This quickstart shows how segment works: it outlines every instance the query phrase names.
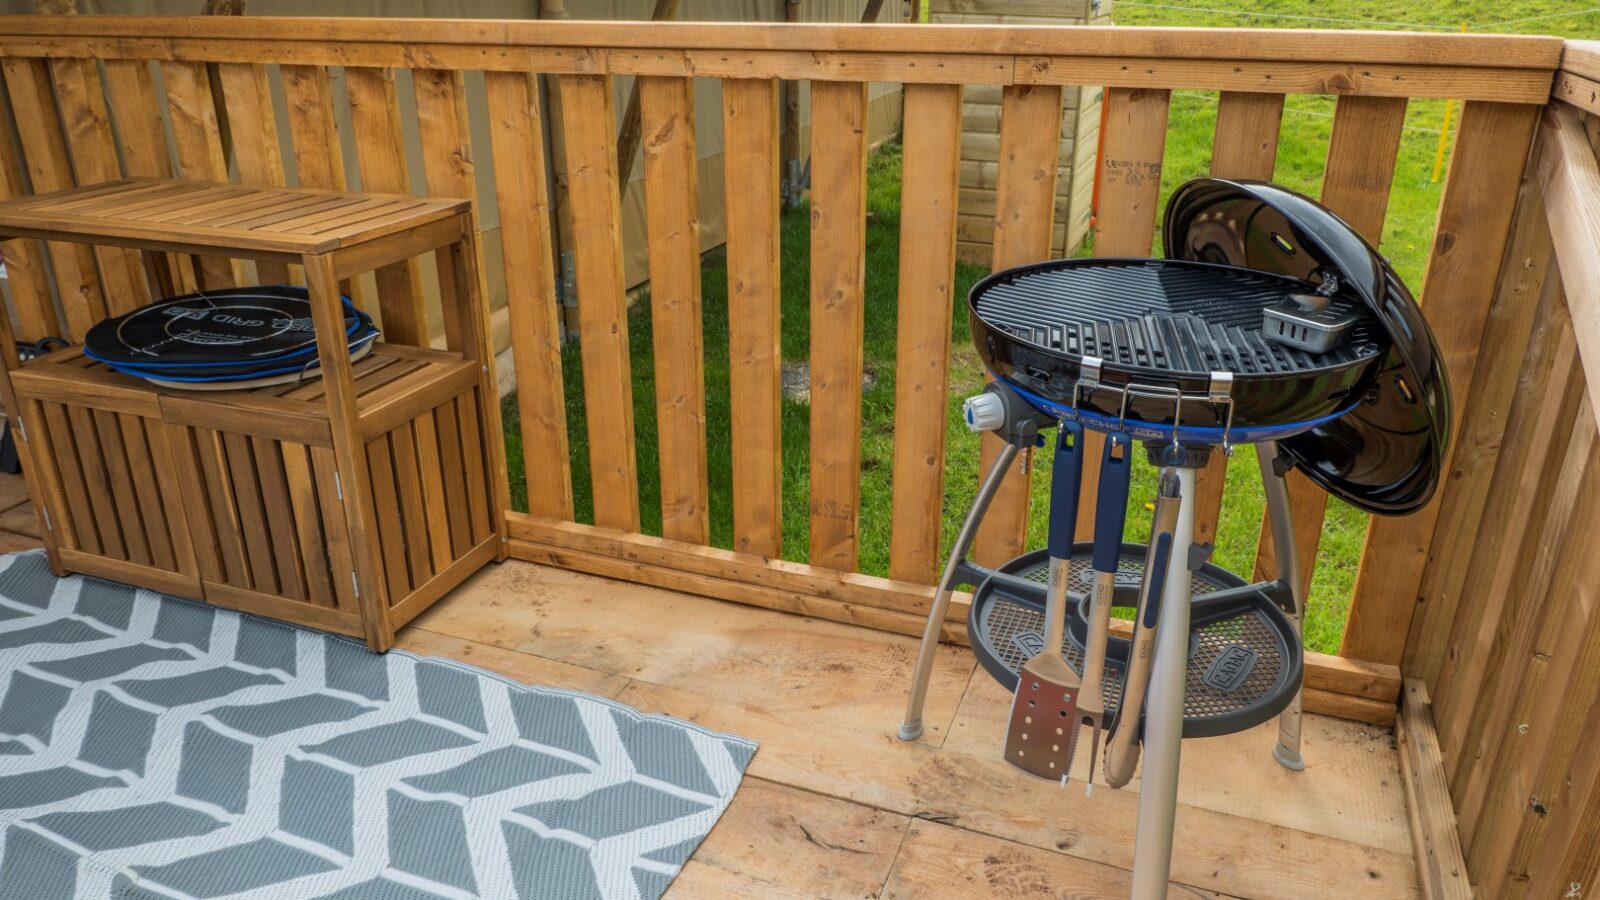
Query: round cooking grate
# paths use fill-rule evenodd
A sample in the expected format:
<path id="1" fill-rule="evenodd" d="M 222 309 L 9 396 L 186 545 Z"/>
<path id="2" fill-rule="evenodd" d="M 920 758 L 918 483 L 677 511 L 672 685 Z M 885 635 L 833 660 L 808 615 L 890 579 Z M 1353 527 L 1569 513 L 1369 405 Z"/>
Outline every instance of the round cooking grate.
<path id="1" fill-rule="evenodd" d="M 1205 596 L 1246 584 L 1232 573 L 1208 563 L 1192 576 L 1191 589 L 1196 599 L 1192 611 L 1189 667 L 1185 695 L 1185 737 L 1211 736 L 1244 730 L 1279 714 L 1301 683 L 1302 655 L 1287 617 L 1260 592 L 1220 595 L 1220 602 L 1207 601 Z M 1040 586 L 1027 592 L 1001 579 L 990 579 L 975 592 L 969 622 L 973 648 L 986 668 L 1007 690 L 1015 690 L 1016 674 L 1026 660 L 1043 648 L 1043 586 L 1048 575 L 1048 558 L 1042 549 L 1015 559 L 1000 567 L 999 571 Z M 1070 561 L 1069 582 L 1074 595 L 1062 652 L 1071 666 L 1082 673 L 1088 596 L 1094 578 L 1089 559 L 1091 544 L 1079 543 Z M 1124 543 L 1119 564 L 1113 617 L 1131 619 L 1144 566 L 1145 546 Z M 1113 635 L 1108 646 L 1104 697 L 1109 722 L 1119 706 L 1129 641 Z"/>

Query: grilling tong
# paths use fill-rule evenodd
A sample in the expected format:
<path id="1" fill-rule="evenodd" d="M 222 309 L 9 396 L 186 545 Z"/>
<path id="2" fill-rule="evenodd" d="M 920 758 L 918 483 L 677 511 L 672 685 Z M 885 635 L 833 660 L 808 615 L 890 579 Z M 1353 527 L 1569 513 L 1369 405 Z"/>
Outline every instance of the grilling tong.
<path id="1" fill-rule="evenodd" d="M 1005 751 L 1007 760 L 1032 774 L 1067 781 L 1081 723 L 1093 728 L 1089 780 L 1092 786 L 1105 715 L 1104 688 L 1106 652 L 1132 466 L 1129 437 L 1119 434 L 1107 434 L 1099 478 L 1092 559 L 1094 578 L 1090 596 L 1089 627 L 1081 679 L 1062 654 L 1069 590 L 1070 565 L 1082 475 L 1082 425 L 1065 420 L 1061 425 L 1053 467 L 1048 542 L 1049 569 L 1045 619 L 1045 639 L 1041 651 L 1027 661 L 1019 675 Z M 1143 667 L 1144 682 L 1148 680 L 1148 665 Z M 1147 641 L 1144 662 L 1149 663 Z"/>

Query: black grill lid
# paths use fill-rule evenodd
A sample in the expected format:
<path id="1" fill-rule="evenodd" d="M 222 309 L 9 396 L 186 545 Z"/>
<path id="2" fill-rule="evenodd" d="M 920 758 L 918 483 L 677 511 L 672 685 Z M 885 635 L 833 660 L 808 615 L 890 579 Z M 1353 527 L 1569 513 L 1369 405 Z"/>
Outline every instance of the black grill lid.
<path id="1" fill-rule="evenodd" d="M 1321 205 L 1295 192 L 1268 183 L 1201 178 L 1185 183 L 1171 196 L 1164 215 L 1164 249 L 1169 258 L 1220 263 L 1292 276 L 1319 283 L 1331 276 L 1362 298 L 1392 339 L 1371 394 L 1347 415 L 1280 442 L 1280 446 L 1313 481 L 1354 505 L 1377 514 L 1405 514 L 1426 505 L 1437 486 L 1451 427 L 1449 388 L 1442 356 L 1414 298 L 1382 257 L 1355 230 Z"/>

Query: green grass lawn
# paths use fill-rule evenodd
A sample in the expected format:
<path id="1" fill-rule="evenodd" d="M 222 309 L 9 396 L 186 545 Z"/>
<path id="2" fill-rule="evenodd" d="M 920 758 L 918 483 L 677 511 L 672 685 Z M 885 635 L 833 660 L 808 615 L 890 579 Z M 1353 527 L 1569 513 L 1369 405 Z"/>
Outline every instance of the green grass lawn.
<path id="1" fill-rule="evenodd" d="M 875 380 L 863 397 L 860 563 L 864 573 L 886 574 L 889 550 L 901 157 L 898 145 L 889 144 L 871 157 L 868 174 L 865 361 Z M 1374 0 L 1246 0 L 1229 4 L 1164 0 L 1159 4 L 1117 3 L 1113 17 L 1121 24 L 1313 28 L 1319 23 L 1270 16 L 1314 16 L 1454 27 L 1569 12 L 1572 7 L 1552 0 L 1448 0 L 1396 4 Z M 1431 180 L 1444 112 L 1444 101 L 1410 102 L 1381 248 L 1414 291 L 1420 291 L 1442 184 Z M 702 271 L 711 535 L 715 546 L 732 546 L 726 267 L 719 250 L 706 257 Z M 1306 622 L 1308 646 L 1337 653 L 1366 527 L 1365 515 L 1334 499 L 1326 519 Z M 943 541 L 947 548 L 976 489 L 979 439 L 961 426 L 960 401 L 982 387 L 982 374 L 959 303 L 954 313 Z M 660 534 L 660 508 L 649 303 L 639 302 L 630 318 L 637 461 L 644 532 Z M 1290 95 L 1286 107 L 1274 180 L 1317 197 L 1336 103 L 1333 97 Z M 1173 93 L 1161 201 L 1180 183 L 1208 172 L 1218 99 L 1214 92 L 1180 90 Z M 1248 576 L 1253 566 L 1262 502 L 1254 452 L 1245 446 L 1229 464 L 1227 503 L 1219 527 L 1215 562 Z M 809 224 L 805 208 L 786 213 L 782 222 L 782 349 L 786 360 L 804 360 L 808 354 Z M 808 406 L 786 401 L 783 408 L 784 558 L 804 562 L 808 552 Z M 569 343 L 563 355 L 577 520 L 593 521 L 578 347 Z M 1498 27 L 1584 38 L 1600 36 L 1600 12 Z M 1147 499 L 1154 494 L 1154 469 L 1140 462 L 1130 503 L 1128 540 L 1143 540 L 1149 530 Z M 1043 453 L 1033 483 L 1034 508 L 1028 543 L 1043 545 L 1049 466 Z M 508 398 L 505 418 L 515 506 L 524 508 L 521 449 L 515 427 L 514 398 Z M 963 265 L 957 269 L 957 296 L 961 298 L 985 269 Z M 1199 11 L 1219 5 L 1256 16 Z"/>

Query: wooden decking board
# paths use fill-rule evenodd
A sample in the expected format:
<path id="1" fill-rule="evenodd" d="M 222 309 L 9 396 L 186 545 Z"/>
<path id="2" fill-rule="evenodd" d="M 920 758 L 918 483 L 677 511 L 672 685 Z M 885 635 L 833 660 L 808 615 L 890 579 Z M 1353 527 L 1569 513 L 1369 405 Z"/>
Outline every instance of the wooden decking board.
<path id="1" fill-rule="evenodd" d="M 1128 872 L 1113 867 L 1085 861 L 929 821 L 913 822 L 882 895 L 885 900 L 916 900 L 933 896 L 963 900 L 992 900 L 996 898 L 1072 898 L 1076 900 L 1116 900 L 1127 897 L 1132 884 Z M 1220 900 L 1229 896 L 1174 883 L 1169 890 L 1169 900 Z"/>
<path id="2" fill-rule="evenodd" d="M 850 900 L 879 896 L 912 821 L 909 817 L 870 808 L 759 778 L 747 777 L 725 813 L 674 883 L 668 895 L 673 898 L 791 898 L 809 900 Z"/>
<path id="3" fill-rule="evenodd" d="M 418 621 L 420 627 L 510 649 L 755 706 L 798 723 L 836 723 L 853 727 L 885 728 L 899 722 L 917 644 L 914 639 L 784 613 L 730 605 L 684 594 L 615 582 L 571 572 L 521 564 L 486 568 L 446 603 Z M 938 740 L 953 717 L 976 662 L 968 650 L 943 645 L 931 682 L 925 719 L 931 739 Z M 683 627 L 708 616 L 717 617 L 704 628 Z"/>
<path id="4" fill-rule="evenodd" d="M 1038 897 L 1109 898 L 1126 896 L 1137 804 L 1137 780 L 1129 790 L 1098 789 L 1085 798 L 1079 781 L 1064 791 L 1016 772 L 998 757 L 1007 697 L 964 648 L 942 647 L 930 693 L 927 738 L 910 745 L 895 739 L 914 642 L 901 636 L 512 561 L 484 570 L 399 634 L 397 648 L 472 664 L 523 683 L 582 691 L 762 742 L 733 804 L 669 890 L 670 898 L 945 898 Z M 1311 714 L 1305 720 L 1307 771 L 1291 775 L 1269 759 L 1276 726 L 1185 744 L 1171 898 L 1415 898 L 1418 890 L 1394 738 L 1387 730 Z M 31 511 L 17 477 L 0 475 L 0 529 Z M 0 553 L 38 545 L 38 538 L 0 530 Z M 1081 779 L 1087 751 L 1074 761 Z"/>
<path id="5" fill-rule="evenodd" d="M 1410 833 L 1397 753 L 1390 730 L 1321 716 L 1307 716 L 1304 721 L 1304 740 L 1309 766 L 1304 772 L 1292 773 L 1274 762 L 1271 753 L 1278 734 L 1275 722 L 1227 738 L 1184 741 L 1180 803 L 1380 849 L 1407 847 Z M 943 746 L 979 757 L 1000 756 L 1011 697 L 982 669 L 975 674 Z M 1089 729 L 1083 729 L 1073 764 L 1073 778 L 1088 777 Z M 1136 793 L 1140 782 L 1137 778 L 1125 789 Z"/>
<path id="6" fill-rule="evenodd" d="M 485 570 L 403 632 L 400 646 L 464 659 L 510 675 L 563 686 L 596 678 L 628 679 L 614 696 L 621 702 L 762 742 L 734 808 L 674 885 L 671 896 L 831 897 L 1120 896 L 1125 893 L 1137 804 L 1135 791 L 1054 789 L 1012 770 L 994 752 L 999 736 L 984 722 L 1003 713 L 1003 696 L 963 648 L 943 648 L 930 698 L 931 735 L 914 745 L 895 739 L 914 641 L 898 636 L 515 562 Z M 1391 737 L 1381 729 L 1307 716 L 1308 773 L 1290 776 L 1269 759 L 1273 725 L 1248 734 L 1187 744 L 1173 873 L 1176 897 L 1416 897 L 1417 887 Z M 826 853 L 796 830 L 795 819 L 810 824 L 859 823 L 844 832 L 872 849 L 862 853 Z M 897 823 L 909 821 L 891 867 L 875 887 L 871 880 Z"/>

